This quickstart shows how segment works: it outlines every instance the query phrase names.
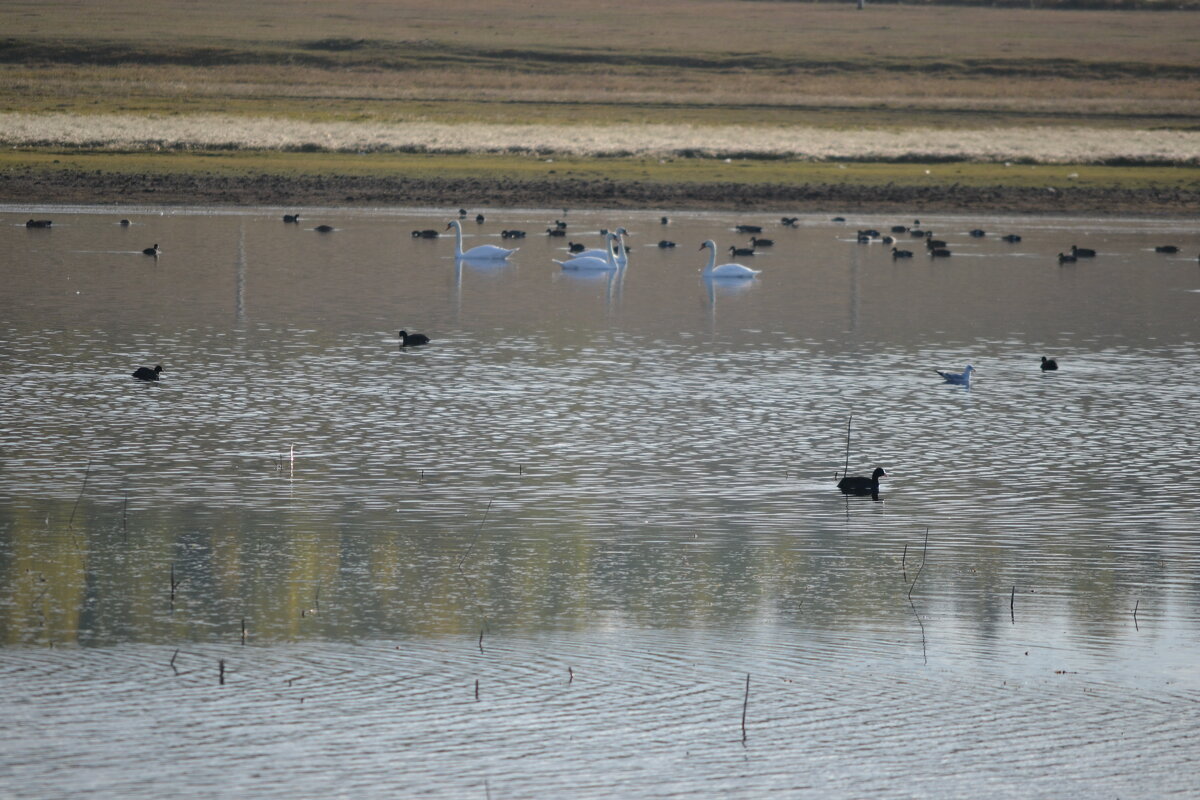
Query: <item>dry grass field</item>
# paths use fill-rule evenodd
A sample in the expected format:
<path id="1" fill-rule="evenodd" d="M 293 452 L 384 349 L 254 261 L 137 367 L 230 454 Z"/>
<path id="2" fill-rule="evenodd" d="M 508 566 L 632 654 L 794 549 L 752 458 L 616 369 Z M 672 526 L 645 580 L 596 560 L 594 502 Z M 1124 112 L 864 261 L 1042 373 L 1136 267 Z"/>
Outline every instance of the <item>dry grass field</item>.
<path id="1" fill-rule="evenodd" d="M 0 141 L 10 147 L 85 150 L 295 150 L 340 152 L 513 153 L 539 157 L 618 156 L 944 162 L 1173 165 L 1190 170 L 1200 156 L 1199 16 L 1193 11 L 1054 10 L 956 6 L 867 5 L 741 0 L 564 0 L 552 4 L 513 0 L 345 0 L 336 4 L 306 0 L 251 0 L 236 5 L 218 0 L 131 0 L 123 2 L 0 3 Z"/>

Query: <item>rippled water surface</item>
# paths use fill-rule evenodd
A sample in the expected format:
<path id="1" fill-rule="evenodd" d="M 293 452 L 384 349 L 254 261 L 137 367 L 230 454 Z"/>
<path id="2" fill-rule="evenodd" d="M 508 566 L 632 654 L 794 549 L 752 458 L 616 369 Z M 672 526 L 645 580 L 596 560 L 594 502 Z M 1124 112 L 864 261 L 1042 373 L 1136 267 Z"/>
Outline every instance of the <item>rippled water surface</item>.
<path id="1" fill-rule="evenodd" d="M 502 244 L 501 229 L 530 231 L 508 264 L 455 262 L 453 238 L 413 239 L 411 230 L 446 227 L 444 212 L 309 210 L 292 226 L 275 210 L 42 209 L 51 229 L 25 229 L 28 209 L 0 208 L 0 678 L 0 797 L 411 797 L 735 797 L 1190 796 L 1198 792 L 1200 685 L 1200 553 L 1196 470 L 1200 318 L 1200 233 L 1182 220 L 922 217 L 955 255 L 934 261 L 905 233 L 898 237 L 917 257 L 893 261 L 888 245 L 856 243 L 856 230 L 912 223 L 912 219 L 807 217 L 787 228 L 774 216 L 633 212 L 471 211 L 465 245 Z M 734 224 L 759 223 L 776 245 L 742 261 L 763 272 L 740 285 L 703 281 L 701 241 L 745 245 Z M 600 246 L 600 227 L 630 229 L 630 267 L 591 275 L 560 270 L 567 240 Z M 850 473 L 888 469 L 878 499 L 839 494 L 850 417 Z M 933 369 L 978 368 L 970 390 L 944 384 Z M 1076 243 L 1100 254 L 1061 266 L 1055 255 Z M 429 347 L 398 348 L 397 329 L 428 333 Z M 162 363 L 161 382 L 136 382 L 132 369 Z M 568 220 L 567 238 L 544 235 L 556 218 Z M 1041 373 L 1040 355 L 1058 358 L 1059 372 Z"/>

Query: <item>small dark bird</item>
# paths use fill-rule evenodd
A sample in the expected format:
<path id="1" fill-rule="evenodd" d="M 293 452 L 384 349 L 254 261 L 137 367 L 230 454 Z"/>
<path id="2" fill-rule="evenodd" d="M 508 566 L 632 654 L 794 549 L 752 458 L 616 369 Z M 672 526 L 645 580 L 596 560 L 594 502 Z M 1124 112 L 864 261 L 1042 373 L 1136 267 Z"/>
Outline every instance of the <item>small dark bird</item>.
<path id="1" fill-rule="evenodd" d="M 161 252 L 157 243 L 156 243 L 151 247 L 143 249 L 142 253 L 146 255 L 153 256 L 157 256 Z"/>
<path id="2" fill-rule="evenodd" d="M 28 228 L 48 228 L 52 226 L 52 220 L 37 220 L 32 218 L 27 221 L 26 226 Z"/>
<path id="3" fill-rule="evenodd" d="M 501 233 L 502 238 L 508 239 L 509 238 L 526 238 L 526 232 L 522 230 L 503 230 Z"/>
<path id="4" fill-rule="evenodd" d="M 754 247 L 748 248 L 740 248 L 732 245 L 729 249 L 732 256 L 751 256 L 755 255 Z"/>
<path id="5" fill-rule="evenodd" d="M 755 248 L 764 247 L 769 247 L 774 246 L 775 242 L 770 239 L 759 238 L 752 236 L 751 239 L 752 246 Z"/>
<path id="6" fill-rule="evenodd" d="M 739 224 L 734 227 L 739 233 L 751 233 L 756 234 L 762 232 L 762 226 L 743 224 Z"/>
<path id="7" fill-rule="evenodd" d="M 981 229 L 974 229 L 969 232 L 970 236 L 974 238 L 981 238 L 986 236 L 986 232 Z"/>
<path id="8" fill-rule="evenodd" d="M 1020 235 L 1013 234 L 1009 234 L 1001 237 L 1002 241 L 1010 243 L 1015 243 L 1020 242 L 1022 238 Z"/>
<path id="9" fill-rule="evenodd" d="M 784 225 L 790 227 L 796 227 L 798 222 L 799 217 L 781 217 L 780 222 Z"/>
<path id="10" fill-rule="evenodd" d="M 892 251 L 893 259 L 904 258 L 913 258 L 913 252 L 909 250 L 899 249 L 893 246 Z"/>
<path id="11" fill-rule="evenodd" d="M 1164 245 L 1155 247 L 1155 252 L 1162 253 L 1172 254 L 1178 252 L 1178 247 L 1173 245 Z"/>
<path id="12" fill-rule="evenodd" d="M 557 229 L 564 230 L 567 228 L 567 222 L 560 220 L 555 220 L 555 225 Z"/>
<path id="13" fill-rule="evenodd" d="M 317 226 L 314 230 L 318 232 L 325 233 L 331 232 L 335 229 L 329 225 L 324 224 Z"/>
<path id="14" fill-rule="evenodd" d="M 943 240 L 939 240 L 930 238 L 926 238 L 926 245 L 928 249 L 943 248 L 947 247 L 947 242 Z"/>
<path id="15" fill-rule="evenodd" d="M 929 251 L 930 257 L 948 257 L 952 255 L 950 250 L 946 248 L 942 248 L 934 248 Z"/>
<path id="16" fill-rule="evenodd" d="M 439 231 L 432 229 L 423 229 L 419 230 L 412 230 L 412 238 L 437 239 L 440 235 Z"/>
<path id="17" fill-rule="evenodd" d="M 1058 370 L 1058 365 L 1055 359 L 1049 359 L 1043 355 L 1041 358 L 1041 371 L 1051 371 Z"/>
<path id="18" fill-rule="evenodd" d="M 1077 257 L 1075 255 L 1071 255 L 1060 252 L 1057 257 L 1060 264 L 1069 263 L 1074 263 L 1077 261 Z"/>
<path id="19" fill-rule="evenodd" d="M 128 226 L 131 224 L 129 219 L 124 219 L 120 220 L 119 225 L 124 226 Z"/>
<path id="20" fill-rule="evenodd" d="M 485 216 L 481 213 L 476 215 L 475 221 L 480 224 L 484 222 L 485 220 Z"/>
<path id="21" fill-rule="evenodd" d="M 458 210 L 458 214 L 460 218 L 464 218 L 466 217 L 468 213 L 466 209 L 465 208 L 461 208 Z"/>
<path id="22" fill-rule="evenodd" d="M 673 248 L 677 245 L 675 242 L 668 240 L 660 240 L 658 243 L 658 247 L 664 249 Z"/>
<path id="23" fill-rule="evenodd" d="M 841 478 L 836 487 L 845 494 L 865 495 L 878 493 L 879 485 L 879 479 L 887 475 L 886 471 L 881 467 L 877 467 L 869 478 L 860 476 Z"/>
<path id="24" fill-rule="evenodd" d="M 660 218 L 660 224 L 664 225 L 668 225 L 670 221 L 668 217 L 664 216 Z"/>
<path id="25" fill-rule="evenodd" d="M 931 232 L 927 232 L 923 230 L 915 228 L 911 228 L 909 231 L 909 235 L 914 238 L 923 238 L 931 234 Z"/>
<path id="26" fill-rule="evenodd" d="M 1096 252 L 1094 249 L 1086 248 L 1080 248 L 1073 244 L 1071 247 L 1071 254 L 1077 258 L 1084 257 L 1088 258 L 1096 256 Z"/>
<path id="27" fill-rule="evenodd" d="M 585 244 L 580 243 L 568 242 L 568 248 L 569 252 L 576 253 L 583 252 L 586 248 Z"/>
<path id="28" fill-rule="evenodd" d="M 845 218 L 840 216 L 836 216 L 831 219 L 831 221 L 836 222 L 842 223 L 847 222 Z"/>
<path id="29" fill-rule="evenodd" d="M 282 216 L 282 221 L 290 224 L 299 222 L 300 218 L 299 214 L 286 214 Z"/>
<path id="30" fill-rule="evenodd" d="M 891 227 L 891 233 L 904 233 L 908 232 L 909 228 L 903 225 L 896 225 Z"/>
<path id="31" fill-rule="evenodd" d="M 888 245 L 894 244 L 896 240 L 892 235 L 886 235 L 880 238 L 881 244 Z"/>
<path id="32" fill-rule="evenodd" d="M 546 231 L 549 237 L 565 237 L 565 229 L 559 228 L 547 228 Z"/>
<path id="33" fill-rule="evenodd" d="M 159 380 L 159 374 L 164 370 L 160 365 L 156 365 L 153 369 L 146 367 L 139 367 L 131 374 L 134 378 L 145 381 L 155 381 Z"/>
<path id="34" fill-rule="evenodd" d="M 430 339 L 426 335 L 418 333 L 410 334 L 406 330 L 401 330 L 398 334 L 401 341 L 400 346 L 404 347 L 424 345 L 429 343 Z"/>

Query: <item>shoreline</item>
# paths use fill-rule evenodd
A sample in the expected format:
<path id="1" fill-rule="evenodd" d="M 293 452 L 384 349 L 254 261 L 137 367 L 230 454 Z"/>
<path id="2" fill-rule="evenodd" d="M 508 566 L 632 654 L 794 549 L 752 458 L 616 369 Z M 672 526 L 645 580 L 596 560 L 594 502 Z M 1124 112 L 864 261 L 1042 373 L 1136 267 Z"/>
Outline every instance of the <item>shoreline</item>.
<path id="1" fill-rule="evenodd" d="M 202 173 L 83 172 L 74 170 L 25 168 L 0 170 L 0 203 L 11 205 L 189 205 L 366 207 L 379 206 L 431 207 L 644 208 L 706 211 L 887 212 L 967 212 L 1193 216 L 1200 212 L 1200 187 L 1064 187 L 970 186 L 957 183 L 915 186 L 902 184 L 682 182 L 563 178 L 520 179 L 495 176 L 472 178 L 425 178 L 323 174 L 259 174 L 217 175 Z"/>

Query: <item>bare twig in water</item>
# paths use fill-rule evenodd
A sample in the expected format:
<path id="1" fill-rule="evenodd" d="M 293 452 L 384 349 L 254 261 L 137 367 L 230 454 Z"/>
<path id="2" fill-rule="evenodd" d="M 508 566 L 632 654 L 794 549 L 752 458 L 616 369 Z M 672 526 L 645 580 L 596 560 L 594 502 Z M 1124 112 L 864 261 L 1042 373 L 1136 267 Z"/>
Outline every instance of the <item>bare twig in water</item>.
<path id="1" fill-rule="evenodd" d="M 1011 623 L 1015 625 L 1015 585 L 1013 585 L 1010 596 L 1010 615 Z"/>
<path id="2" fill-rule="evenodd" d="M 927 664 L 926 638 L 923 623 L 912 599 L 912 592 L 919 578 L 924 566 L 926 557 L 929 531 L 928 527 L 925 534 L 925 545 L 923 551 L 922 560 L 917 573 L 908 592 L 908 600 L 920 627 L 923 657 L 923 661 Z"/>
<path id="3" fill-rule="evenodd" d="M 246 642 L 247 631 L 245 618 L 241 618 L 241 644 L 244 646 Z"/>
<path id="4" fill-rule="evenodd" d="M 906 561 L 907 547 L 907 543 L 905 543 L 904 548 L 902 554 L 902 573 L 905 583 L 907 583 Z"/>
<path id="5" fill-rule="evenodd" d="M 484 635 L 484 629 L 481 625 L 481 628 L 478 643 L 479 650 L 482 654 L 483 648 L 482 644 Z"/>
<path id="6" fill-rule="evenodd" d="M 747 738 L 746 723 L 750 682 L 750 674 L 748 673 L 746 677 L 743 710 L 741 723 L 742 739 L 742 743 L 744 744 Z"/>
<path id="7" fill-rule="evenodd" d="M 219 685 L 225 685 L 225 662 L 223 659 L 219 661 Z"/>
<path id="8" fill-rule="evenodd" d="M 180 673 L 175 666 L 175 662 L 179 652 L 178 648 L 174 652 L 169 664 L 173 671 L 176 676 Z"/>
<path id="9" fill-rule="evenodd" d="M 845 461 L 843 475 L 848 476 L 848 465 L 850 453 L 851 439 L 851 425 L 853 417 L 852 412 L 848 418 L 847 425 Z"/>
<path id="10" fill-rule="evenodd" d="M 1135 602 L 1135 606 L 1132 612 L 1134 623 L 1135 621 L 1135 631 L 1140 631 L 1137 620 L 1137 614 L 1138 608 L 1140 604 L 1140 599 Z"/>
<path id="11" fill-rule="evenodd" d="M 479 679 L 476 679 L 475 682 L 474 692 L 475 700 L 478 701 L 479 699 Z"/>
<path id="12" fill-rule="evenodd" d="M 569 665 L 568 669 L 569 679 L 568 683 L 569 685 L 574 682 L 573 681 L 573 670 Z"/>
<path id="13" fill-rule="evenodd" d="M 483 526 L 490 511 L 491 506 L 494 501 L 489 501 L 483 517 L 477 529 L 476 535 L 468 548 L 459 559 L 457 566 L 460 573 L 462 573 L 462 565 L 473 550 L 481 534 Z"/>
<path id="14" fill-rule="evenodd" d="M 68 529 L 71 529 L 77 509 L 85 490 L 90 475 L 91 459 L 89 459 L 87 465 L 82 485 L 72 510 L 68 524 Z"/>

